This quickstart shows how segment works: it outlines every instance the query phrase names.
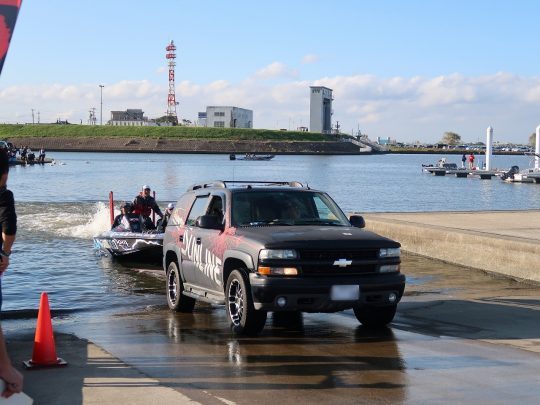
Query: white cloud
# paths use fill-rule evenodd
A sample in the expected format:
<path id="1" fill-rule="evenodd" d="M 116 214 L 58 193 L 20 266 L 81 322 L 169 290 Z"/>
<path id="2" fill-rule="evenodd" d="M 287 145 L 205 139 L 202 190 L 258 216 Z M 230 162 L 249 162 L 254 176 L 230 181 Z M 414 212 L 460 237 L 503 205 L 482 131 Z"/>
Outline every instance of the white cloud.
<path id="1" fill-rule="evenodd" d="M 284 64 L 280 62 L 274 62 L 257 71 L 254 76 L 259 79 L 284 78 L 294 78 L 298 77 L 298 71 L 295 70 L 288 67 Z"/>
<path id="2" fill-rule="evenodd" d="M 540 97 L 540 77 L 526 77 L 503 73 L 471 77 L 456 74 L 436 77 L 399 77 L 383 78 L 372 75 L 362 75 L 327 77 L 312 81 L 294 79 L 282 80 L 277 83 L 262 79 L 283 77 L 290 71 L 284 64 L 274 63 L 238 83 L 221 80 L 208 83 L 178 82 L 175 90 L 181 117 L 195 121 L 198 111 L 203 111 L 207 105 L 233 105 L 254 110 L 254 127 L 275 129 L 309 125 L 309 86 L 322 85 L 333 89 L 334 122 L 339 121 L 342 129 L 349 131 L 358 127 L 373 138 L 387 136 L 406 141 L 416 140 L 437 141 L 445 131 L 451 130 L 460 134 L 465 141 L 482 137 L 488 124 L 495 128 L 495 139 L 525 143 L 540 121 L 539 107 Z M 99 115 L 100 101 L 100 89 L 94 84 L 44 84 L 35 86 L 23 85 L 6 87 L 0 90 L 0 122 L 31 122 L 31 109 L 41 112 L 41 122 L 53 122 L 58 118 L 67 119 L 71 122 L 87 122 L 89 109 L 95 107 Z M 167 108 L 168 85 L 145 80 L 107 83 L 103 89 L 103 120 L 108 120 L 111 110 L 123 110 L 127 108 L 142 108 L 150 118 L 163 115 Z"/>
<path id="3" fill-rule="evenodd" d="M 308 54 L 303 56 L 302 61 L 303 64 L 311 64 L 316 62 L 320 59 L 318 55 L 312 54 Z"/>

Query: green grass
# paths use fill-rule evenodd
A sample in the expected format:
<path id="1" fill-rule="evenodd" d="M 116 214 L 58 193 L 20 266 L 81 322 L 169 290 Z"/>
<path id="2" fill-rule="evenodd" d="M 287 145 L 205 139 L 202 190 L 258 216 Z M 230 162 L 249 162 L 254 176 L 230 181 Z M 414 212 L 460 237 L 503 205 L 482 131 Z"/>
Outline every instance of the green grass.
<path id="1" fill-rule="evenodd" d="M 180 126 L 170 127 L 136 127 L 73 125 L 42 124 L 36 125 L 18 125 L 0 124 L 0 139 L 32 137 L 68 137 L 72 138 L 83 137 L 101 137 L 110 138 L 114 137 L 129 138 L 164 138 L 187 139 L 228 140 L 282 141 L 332 141 L 332 138 L 321 134 L 295 131 L 283 131 L 259 129 L 189 127 Z"/>

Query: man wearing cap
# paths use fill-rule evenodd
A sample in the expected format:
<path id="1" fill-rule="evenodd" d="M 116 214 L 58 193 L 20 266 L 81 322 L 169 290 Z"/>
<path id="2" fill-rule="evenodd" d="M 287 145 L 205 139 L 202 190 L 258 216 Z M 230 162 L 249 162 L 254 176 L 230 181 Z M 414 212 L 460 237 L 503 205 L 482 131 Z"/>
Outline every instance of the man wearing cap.
<path id="1" fill-rule="evenodd" d="M 150 194 L 151 189 L 149 185 L 144 185 L 140 194 L 136 196 L 133 202 L 133 207 L 132 212 L 136 214 L 141 215 L 144 217 L 149 217 L 152 210 L 162 219 L 163 215 L 154 198 Z"/>

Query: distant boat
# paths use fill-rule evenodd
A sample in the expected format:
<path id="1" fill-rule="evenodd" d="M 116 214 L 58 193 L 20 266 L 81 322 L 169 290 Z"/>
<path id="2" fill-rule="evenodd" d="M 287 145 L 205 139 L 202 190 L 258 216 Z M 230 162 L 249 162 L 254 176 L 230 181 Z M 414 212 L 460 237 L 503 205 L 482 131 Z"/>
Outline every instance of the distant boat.
<path id="1" fill-rule="evenodd" d="M 448 163 L 446 162 L 446 158 L 442 158 L 435 164 L 422 164 L 422 170 L 426 172 L 432 172 L 435 170 L 439 170 L 443 169 L 450 170 L 458 170 L 458 167 L 456 163 Z"/>
<path id="2" fill-rule="evenodd" d="M 535 167 L 531 167 L 526 169 L 520 170 L 518 166 L 514 166 L 507 172 L 502 174 L 501 179 L 507 182 L 530 183 L 540 183 L 540 169 Z M 524 155 L 532 157 L 531 164 L 533 166 L 535 158 L 540 158 L 540 155 L 533 152 L 525 152 Z"/>
<path id="3" fill-rule="evenodd" d="M 246 153 L 245 156 L 237 158 L 235 154 L 232 154 L 229 156 L 230 160 L 254 160 L 267 161 L 272 159 L 276 156 L 274 155 L 259 155 L 251 153 Z"/>

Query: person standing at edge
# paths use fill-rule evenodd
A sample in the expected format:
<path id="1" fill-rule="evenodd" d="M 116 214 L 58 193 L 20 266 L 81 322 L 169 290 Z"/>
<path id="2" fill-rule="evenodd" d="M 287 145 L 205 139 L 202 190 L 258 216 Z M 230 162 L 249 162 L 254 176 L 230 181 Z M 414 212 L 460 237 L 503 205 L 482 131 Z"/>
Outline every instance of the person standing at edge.
<path id="1" fill-rule="evenodd" d="M 462 164 L 461 168 L 465 169 L 466 168 L 466 164 L 467 158 L 465 154 L 465 152 L 462 156 L 461 162 L 462 160 Z"/>
<path id="2" fill-rule="evenodd" d="M 475 157 L 472 151 L 469 156 L 469 169 L 473 170 L 474 168 L 474 163 Z"/>
<path id="3" fill-rule="evenodd" d="M 2 149 L 0 152 L 0 226 L 2 231 L 0 242 L 0 278 L 9 267 L 10 259 L 11 249 L 14 242 L 17 228 L 17 220 L 13 193 L 7 189 L 7 183 L 9 171 L 9 160 L 6 151 Z M 23 377 L 12 365 L 6 347 L 3 332 L 0 325 L 0 378 L 6 382 L 6 389 L 0 394 L 4 397 L 8 397 L 15 393 L 21 392 L 23 387 Z M 0 280 L 0 312 L 2 303 L 1 286 L 1 277 Z"/>

